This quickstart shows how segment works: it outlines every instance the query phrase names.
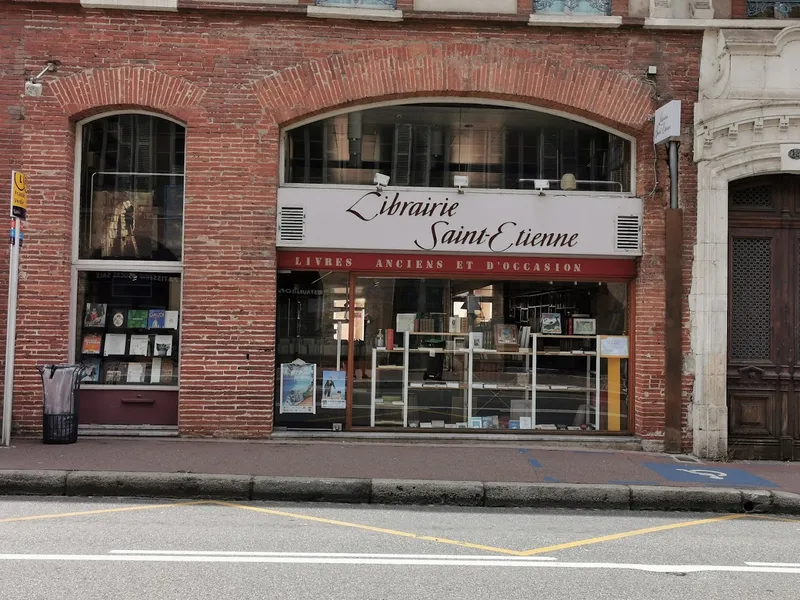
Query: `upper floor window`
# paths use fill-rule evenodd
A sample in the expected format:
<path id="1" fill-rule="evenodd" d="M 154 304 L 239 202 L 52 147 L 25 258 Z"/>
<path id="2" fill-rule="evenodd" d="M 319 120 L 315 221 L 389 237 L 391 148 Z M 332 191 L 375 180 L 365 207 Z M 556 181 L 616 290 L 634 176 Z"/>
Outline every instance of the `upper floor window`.
<path id="1" fill-rule="evenodd" d="M 372 185 L 376 173 L 390 176 L 390 186 L 433 187 L 454 187 L 454 176 L 467 176 L 469 188 L 512 189 L 533 189 L 536 180 L 548 180 L 551 189 L 630 192 L 631 144 L 618 136 L 589 125 L 549 114 L 522 109 L 460 104 L 409 104 L 356 111 L 320 120 L 287 131 L 285 183 Z"/>
<path id="2" fill-rule="evenodd" d="M 545 14 L 577 14 L 600 15 L 611 15 L 611 0 L 534 0 L 533 5 L 534 13 Z"/>
<path id="3" fill-rule="evenodd" d="M 78 259 L 163 260 L 180 262 L 182 255 L 185 140 L 185 130 L 181 125 L 159 117 L 141 114 L 120 114 L 97 119 L 82 126 Z"/>
<path id="4" fill-rule="evenodd" d="M 341 7 L 359 7 L 366 8 L 389 9 L 394 9 L 396 4 L 396 0 L 316 0 L 316 6 Z"/>
<path id="5" fill-rule="evenodd" d="M 778 1 L 772 0 L 748 0 L 747 5 L 747 16 L 751 18 L 786 19 L 791 19 L 800 18 L 800 0 L 782 0 Z"/>

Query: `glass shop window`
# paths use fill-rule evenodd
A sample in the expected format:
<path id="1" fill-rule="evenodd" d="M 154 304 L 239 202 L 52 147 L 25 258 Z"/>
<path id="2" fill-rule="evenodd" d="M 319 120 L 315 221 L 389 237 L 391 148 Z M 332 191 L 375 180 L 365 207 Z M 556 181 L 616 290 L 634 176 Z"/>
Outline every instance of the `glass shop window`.
<path id="1" fill-rule="evenodd" d="M 182 257 L 185 144 L 185 128 L 167 119 L 141 114 L 119 114 L 91 121 L 83 126 L 80 182 L 79 259 L 102 259 L 180 261 Z"/>

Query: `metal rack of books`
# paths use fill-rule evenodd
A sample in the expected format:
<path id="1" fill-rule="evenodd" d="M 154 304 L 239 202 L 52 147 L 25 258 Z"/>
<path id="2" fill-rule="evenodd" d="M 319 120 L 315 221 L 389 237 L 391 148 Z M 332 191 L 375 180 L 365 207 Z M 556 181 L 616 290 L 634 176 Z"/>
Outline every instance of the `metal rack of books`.
<path id="1" fill-rule="evenodd" d="M 372 349 L 371 426 L 383 425 L 405 427 L 436 428 L 467 428 L 467 422 L 469 381 L 466 372 L 468 350 L 465 345 L 468 334 L 435 331 L 409 331 L 396 334 L 403 337 L 403 347 L 378 346 Z"/>
<path id="2" fill-rule="evenodd" d="M 469 427 L 485 429 L 531 429 L 533 420 L 532 409 L 533 376 L 531 354 L 529 343 L 529 332 L 526 327 L 518 336 L 516 326 L 495 325 L 493 333 L 494 348 L 485 348 L 482 333 L 474 333 L 470 336 L 468 377 L 470 382 L 468 400 Z"/>
<path id="3" fill-rule="evenodd" d="M 600 429 L 600 364 L 599 345 L 600 335 L 572 335 L 532 333 L 532 356 L 532 401 L 533 429 Z M 571 361 L 571 365 L 545 371 L 540 363 L 545 356 L 550 361 Z M 584 357 L 586 362 L 583 368 L 576 367 L 575 362 L 581 362 Z M 571 423 L 564 420 L 565 416 L 572 419 Z M 550 418 L 539 418 L 543 414 Z"/>
<path id="4" fill-rule="evenodd" d="M 80 348 L 80 362 L 86 366 L 86 372 L 82 383 L 104 385 L 142 385 L 175 386 L 177 382 L 176 358 L 178 354 L 179 311 L 166 310 L 162 308 L 150 309 L 110 308 L 105 303 L 87 303 L 84 315 Z"/>

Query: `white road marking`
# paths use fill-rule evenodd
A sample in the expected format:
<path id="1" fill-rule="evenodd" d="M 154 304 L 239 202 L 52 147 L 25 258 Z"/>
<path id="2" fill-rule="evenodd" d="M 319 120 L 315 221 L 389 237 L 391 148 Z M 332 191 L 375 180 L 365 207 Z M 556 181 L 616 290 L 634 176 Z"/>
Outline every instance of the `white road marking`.
<path id="1" fill-rule="evenodd" d="M 747 562 L 744 564 L 751 566 L 770 567 L 793 568 L 800 568 L 800 563 L 783 563 L 761 562 Z"/>
<path id="2" fill-rule="evenodd" d="M 62 554 L 0 554 L 0 560 L 13 561 L 123 562 L 194 563 L 250 563 L 370 565 L 413 566 L 459 566 L 556 568 L 643 571 L 661 573 L 730 572 L 789 574 L 800 574 L 800 566 L 678 565 L 636 564 L 632 563 L 564 562 L 535 560 L 531 557 L 480 557 L 476 556 L 452 558 L 443 558 L 438 555 L 410 555 L 424 558 L 410 558 L 405 555 L 397 555 L 393 558 L 382 558 L 378 555 L 351 556 L 334 554 L 323 556 L 308 554 L 277 553 L 269 556 L 253 556 L 162 554 L 146 554 L 139 552 L 135 554 L 102 554 L 98 555 Z"/>
<path id="3" fill-rule="evenodd" d="M 322 558 L 412 559 L 472 560 L 478 561 L 487 560 L 497 560 L 497 555 L 442 555 L 420 554 L 376 554 L 354 553 L 315 553 L 293 552 L 257 552 L 223 551 L 169 550 L 110 550 L 109 555 L 146 555 L 169 556 L 220 556 L 243 557 L 299 557 Z M 519 556 L 504 556 L 503 560 L 516 561 L 555 561 L 557 558 L 536 556 L 527 557 Z"/>

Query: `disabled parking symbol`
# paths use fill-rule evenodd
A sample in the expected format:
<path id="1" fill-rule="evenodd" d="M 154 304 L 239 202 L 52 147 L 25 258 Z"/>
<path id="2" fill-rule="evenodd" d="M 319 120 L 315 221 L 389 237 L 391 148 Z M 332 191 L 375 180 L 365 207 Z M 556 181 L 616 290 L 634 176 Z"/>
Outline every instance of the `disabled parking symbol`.
<path id="1" fill-rule="evenodd" d="M 711 470 L 707 469 L 686 469 L 680 468 L 676 470 L 704 477 L 714 480 L 723 480 L 727 477 L 727 473 L 720 471 Z"/>
<path id="2" fill-rule="evenodd" d="M 643 463 L 647 468 L 655 472 L 669 482 L 691 483 L 717 485 L 742 486 L 766 488 L 778 488 L 781 486 L 740 468 L 729 467 L 698 465 L 694 467 L 689 467 L 682 465 L 663 463 Z"/>

